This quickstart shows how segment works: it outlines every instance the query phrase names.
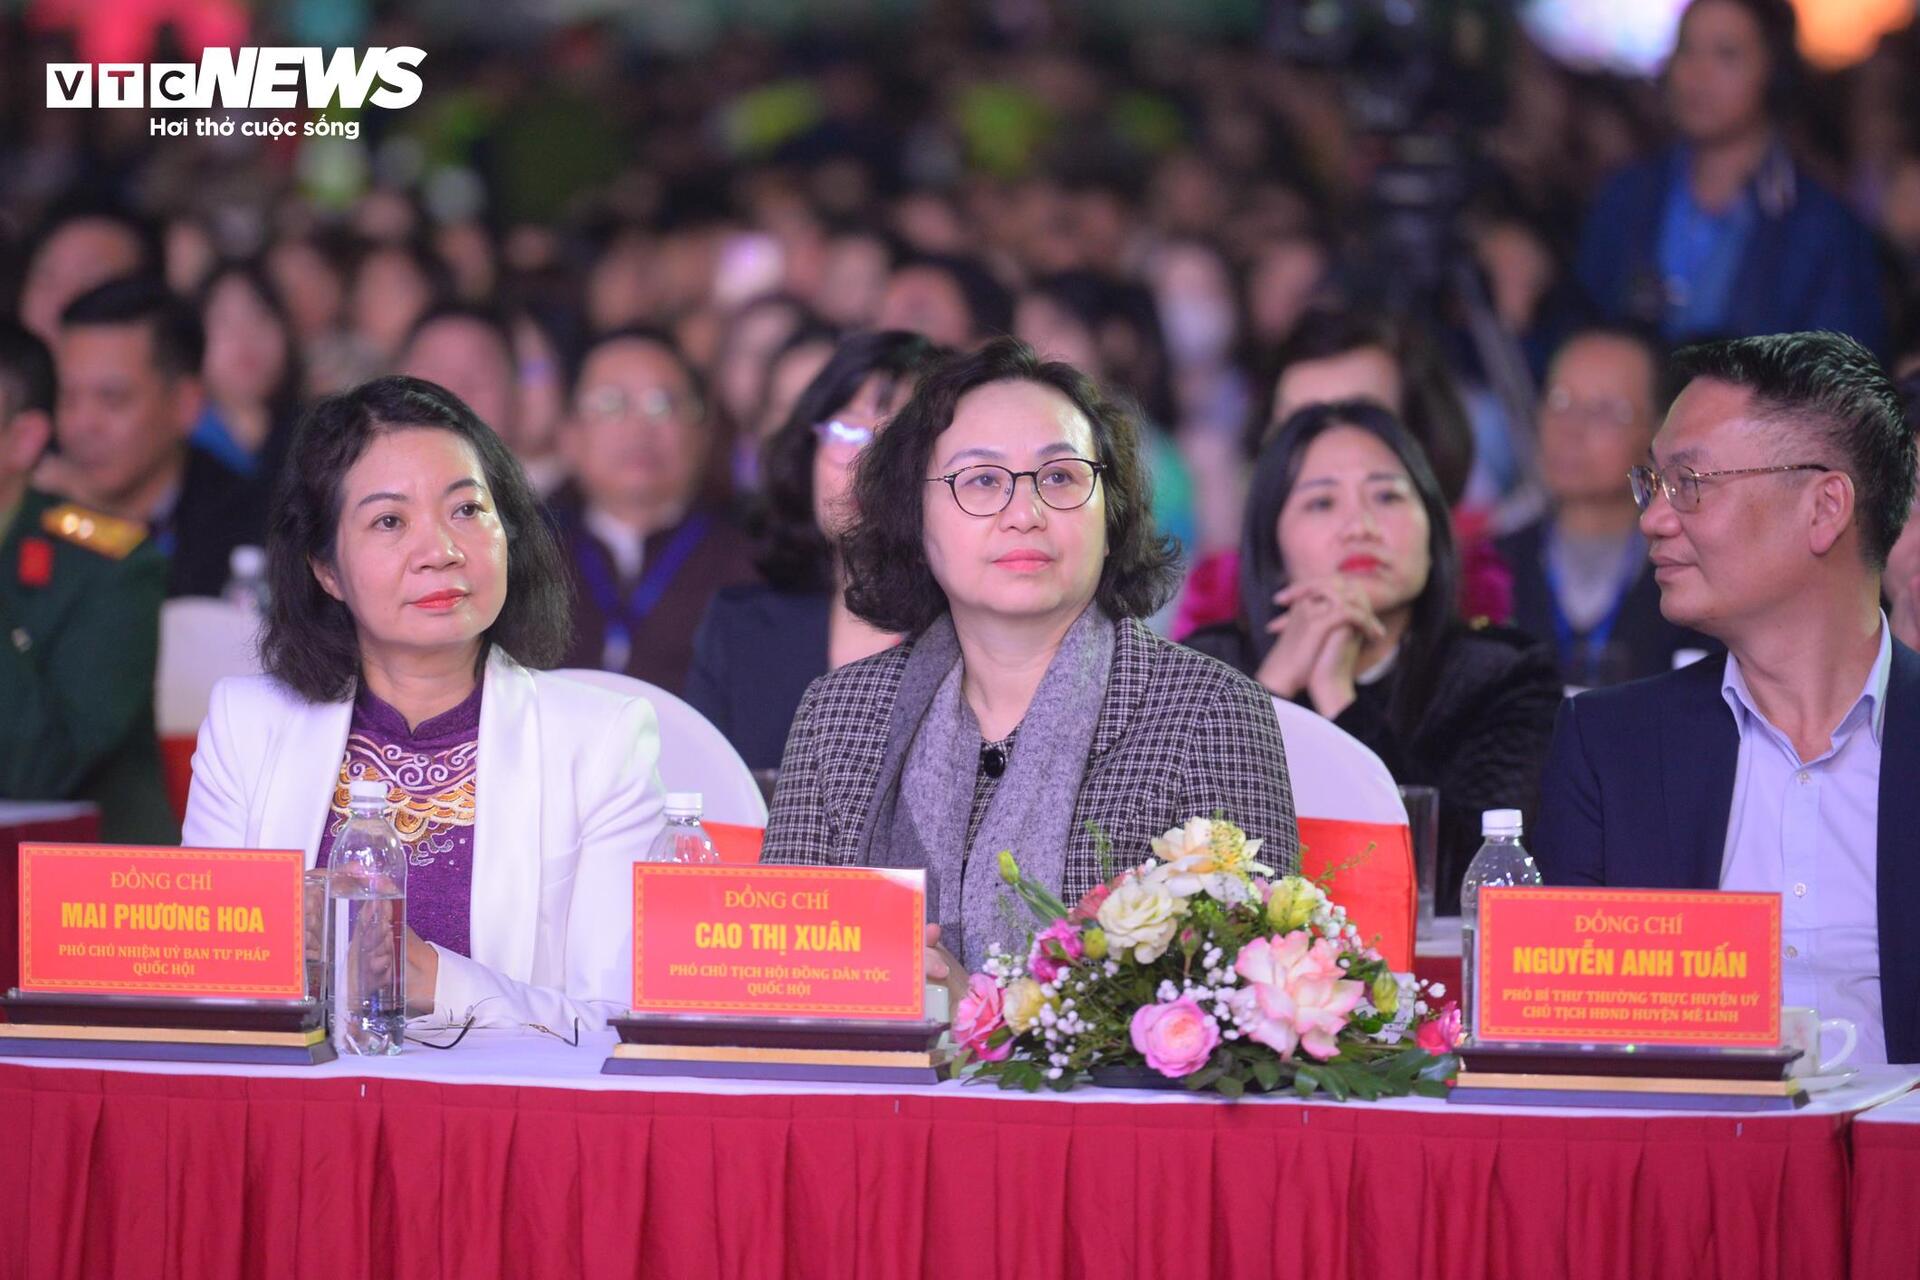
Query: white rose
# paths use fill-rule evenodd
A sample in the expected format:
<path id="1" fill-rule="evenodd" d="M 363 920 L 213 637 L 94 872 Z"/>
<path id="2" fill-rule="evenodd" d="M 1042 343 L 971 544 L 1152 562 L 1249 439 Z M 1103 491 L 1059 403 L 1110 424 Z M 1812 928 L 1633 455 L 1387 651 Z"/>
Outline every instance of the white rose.
<path id="1" fill-rule="evenodd" d="M 1181 826 L 1170 829 L 1151 841 L 1152 852 L 1165 863 L 1174 863 L 1185 857 L 1210 853 L 1213 825 L 1210 819 L 1195 816 Z"/>
<path id="2" fill-rule="evenodd" d="M 1097 919 L 1114 954 L 1131 953 L 1135 961 L 1142 964 L 1152 963 L 1165 952 L 1175 936 L 1184 905 L 1162 886 L 1128 878 L 1115 888 L 1098 909 Z"/>

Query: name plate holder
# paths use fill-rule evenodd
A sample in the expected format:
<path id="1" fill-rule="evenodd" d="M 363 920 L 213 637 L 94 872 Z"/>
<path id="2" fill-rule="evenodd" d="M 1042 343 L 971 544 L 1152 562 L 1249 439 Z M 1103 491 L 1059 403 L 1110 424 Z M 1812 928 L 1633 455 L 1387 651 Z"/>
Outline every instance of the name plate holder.
<path id="1" fill-rule="evenodd" d="M 926 1016 L 924 983 L 925 909 L 924 871 L 884 869 L 637 864 L 633 868 L 634 932 L 632 1013 L 612 1020 L 621 1040 L 601 1069 L 606 1074 L 930 1085 L 946 1077 L 947 1057 L 936 1045 L 947 1024 Z"/>
<path id="2" fill-rule="evenodd" d="M 1505 887 L 1481 890 L 1475 964 L 1479 1024 L 1459 1051 L 1463 1066 L 1448 1101 L 1463 1104 L 1748 1111 L 1793 1110 L 1806 1104 L 1807 1093 L 1787 1071 L 1801 1052 L 1781 1046 L 1781 902 L 1778 893 Z"/>
<path id="3" fill-rule="evenodd" d="M 297 850 L 235 850 L 95 845 L 22 844 L 19 859 L 20 984 L 0 999 L 9 1021 L 0 1025 L 0 1057 L 48 1057 L 310 1065 L 334 1059 L 322 1001 L 308 994 L 305 959 L 304 854 Z"/>

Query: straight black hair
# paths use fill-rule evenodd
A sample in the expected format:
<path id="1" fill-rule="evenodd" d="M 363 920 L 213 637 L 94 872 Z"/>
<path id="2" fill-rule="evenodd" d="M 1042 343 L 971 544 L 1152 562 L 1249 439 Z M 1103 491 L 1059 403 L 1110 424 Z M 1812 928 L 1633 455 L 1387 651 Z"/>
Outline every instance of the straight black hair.
<path id="1" fill-rule="evenodd" d="M 1355 399 L 1308 405 L 1285 419 L 1259 453 L 1246 504 L 1240 564 L 1240 591 L 1243 617 L 1259 664 L 1276 641 L 1266 628 L 1276 614 L 1273 596 L 1291 580 L 1276 537 L 1279 518 L 1297 481 L 1309 446 L 1331 428 L 1350 427 L 1373 435 L 1393 453 L 1406 472 L 1428 518 L 1430 569 L 1426 584 L 1413 602 L 1411 619 L 1395 663 L 1389 717 L 1400 734 L 1411 733 L 1431 699 L 1441 659 L 1458 625 L 1456 607 L 1460 571 L 1447 500 L 1421 445 L 1396 415 L 1370 399 Z"/>

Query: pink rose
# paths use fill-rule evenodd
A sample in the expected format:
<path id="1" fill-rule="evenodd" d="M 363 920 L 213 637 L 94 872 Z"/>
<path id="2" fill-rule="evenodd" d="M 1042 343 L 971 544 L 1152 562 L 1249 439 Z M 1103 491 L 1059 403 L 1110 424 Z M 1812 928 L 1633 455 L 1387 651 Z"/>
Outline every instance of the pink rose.
<path id="1" fill-rule="evenodd" d="M 1189 997 L 1183 996 L 1171 1002 L 1140 1007 L 1131 1021 L 1130 1034 L 1133 1047 L 1143 1054 L 1149 1067 L 1170 1078 L 1177 1079 L 1188 1075 L 1204 1066 L 1221 1040 L 1215 1021 Z"/>
<path id="2" fill-rule="evenodd" d="M 1054 981 L 1060 971 L 1084 957 L 1084 947 L 1076 926 L 1064 920 L 1058 920 L 1036 935 L 1028 963 L 1029 971 L 1035 979 L 1043 983 Z"/>
<path id="3" fill-rule="evenodd" d="M 1456 1002 L 1448 1002 L 1433 1019 L 1423 1024 L 1417 1029 L 1415 1038 L 1418 1046 L 1430 1054 L 1440 1056 L 1450 1053 L 1462 1038 L 1461 1011 Z"/>
<path id="4" fill-rule="evenodd" d="M 1328 941 L 1313 941 L 1303 929 L 1289 934 L 1276 943 L 1266 938 L 1255 939 L 1241 949 L 1234 968 L 1249 983 L 1230 997 L 1237 1016 L 1249 1037 L 1274 1049 L 1280 1056 L 1290 1056 L 1297 1046 L 1323 1062 L 1338 1054 L 1337 1034 L 1345 1027 L 1350 1013 L 1366 994 L 1366 984 L 1347 978 L 1338 964 L 1338 952 Z"/>
<path id="5" fill-rule="evenodd" d="M 1068 920 L 1077 923 L 1091 921 L 1096 917 L 1100 906 L 1112 892 L 1112 885 L 1101 883 L 1089 890 L 1069 913 Z"/>
<path id="6" fill-rule="evenodd" d="M 996 1047 L 988 1047 L 988 1038 L 1003 1026 L 1003 994 L 999 986 L 984 974 L 975 974 L 969 979 L 967 995 L 962 998 L 951 1019 L 951 1033 L 955 1043 L 981 1061 L 995 1062 L 1003 1060 L 1010 1055 L 1012 1046 L 1011 1038 Z"/>

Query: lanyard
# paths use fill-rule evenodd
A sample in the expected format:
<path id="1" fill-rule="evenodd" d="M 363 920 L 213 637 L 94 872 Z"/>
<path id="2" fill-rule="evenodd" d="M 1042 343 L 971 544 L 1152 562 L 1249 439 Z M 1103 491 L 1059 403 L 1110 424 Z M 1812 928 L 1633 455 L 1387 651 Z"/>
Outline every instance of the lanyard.
<path id="1" fill-rule="evenodd" d="M 1564 666 L 1571 668 L 1577 643 L 1584 651 L 1588 662 L 1597 664 L 1623 611 L 1625 602 L 1639 575 L 1642 549 L 1637 540 L 1630 540 L 1613 601 L 1606 613 L 1583 635 L 1576 634 L 1560 603 L 1561 583 L 1550 554 L 1542 553 L 1541 564 L 1548 587 L 1556 649 Z"/>
<path id="2" fill-rule="evenodd" d="M 606 622 L 601 665 L 605 670 L 624 671 L 631 656 L 633 640 L 643 622 L 659 604 L 677 573 L 707 534 L 710 523 L 704 514 L 696 512 L 685 520 L 658 556 L 650 559 L 632 590 L 623 598 L 614 581 L 608 563 L 597 548 L 586 545 L 591 537 L 582 530 L 575 545 L 575 559 L 582 583 Z"/>

